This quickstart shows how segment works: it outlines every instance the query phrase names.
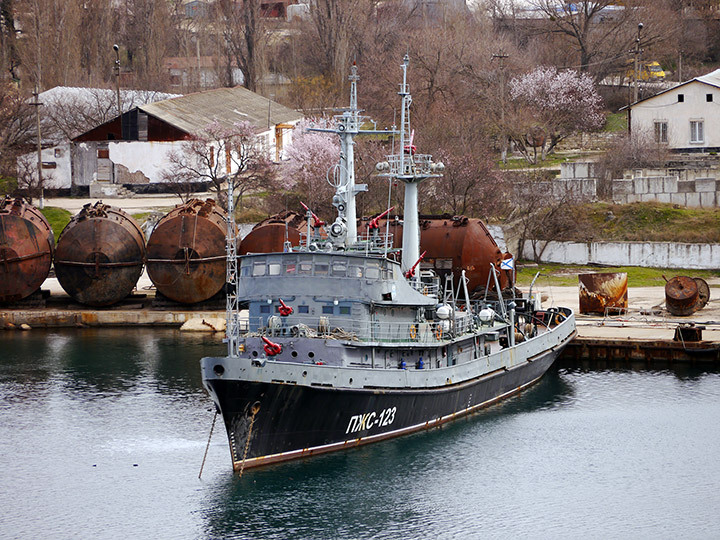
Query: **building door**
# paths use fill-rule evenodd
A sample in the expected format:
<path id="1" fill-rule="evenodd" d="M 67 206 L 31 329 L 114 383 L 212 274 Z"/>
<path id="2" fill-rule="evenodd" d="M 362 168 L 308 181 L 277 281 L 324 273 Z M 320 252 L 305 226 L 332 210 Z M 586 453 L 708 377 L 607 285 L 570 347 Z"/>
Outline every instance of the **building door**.
<path id="1" fill-rule="evenodd" d="M 104 147 L 98 146 L 97 153 L 97 181 L 109 183 L 113 182 L 113 164 L 109 157 L 109 150 L 107 146 Z"/>

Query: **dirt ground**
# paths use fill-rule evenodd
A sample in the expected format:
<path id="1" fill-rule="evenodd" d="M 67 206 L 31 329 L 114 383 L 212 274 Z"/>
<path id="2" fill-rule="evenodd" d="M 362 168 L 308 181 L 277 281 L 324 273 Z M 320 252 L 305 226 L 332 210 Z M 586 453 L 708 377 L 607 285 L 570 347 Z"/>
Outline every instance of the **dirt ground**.
<path id="1" fill-rule="evenodd" d="M 579 287 L 561 287 L 541 286 L 537 288 L 543 296 L 543 307 L 559 306 L 572 308 L 575 312 L 578 334 L 584 337 L 615 339 L 673 339 L 675 327 L 682 323 L 694 323 L 705 327 L 703 334 L 703 340 L 720 342 L 720 285 L 712 283 L 710 287 L 710 300 L 704 308 L 687 317 L 678 317 L 670 314 L 665 308 L 665 292 L 663 287 L 628 287 L 628 310 L 627 314 L 604 317 L 600 315 L 579 315 Z"/>

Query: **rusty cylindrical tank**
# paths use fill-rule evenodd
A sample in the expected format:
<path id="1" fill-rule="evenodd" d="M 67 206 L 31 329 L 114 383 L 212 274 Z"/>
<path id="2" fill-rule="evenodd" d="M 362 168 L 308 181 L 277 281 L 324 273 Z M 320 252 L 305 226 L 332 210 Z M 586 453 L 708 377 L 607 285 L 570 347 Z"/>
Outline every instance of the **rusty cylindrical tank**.
<path id="1" fill-rule="evenodd" d="M 305 216 L 293 211 L 287 211 L 266 219 L 256 224 L 254 228 L 243 239 L 240 245 L 238 253 L 242 255 L 254 253 L 282 252 L 286 239 L 293 246 L 298 246 L 300 242 L 300 231 L 305 232 L 307 225 Z"/>
<path id="2" fill-rule="evenodd" d="M 0 302 L 13 302 L 25 298 L 37 290 L 48 276 L 51 266 L 54 248 L 54 238 L 50 225 L 40 211 L 20 198 L 14 199 L 7 197 L 0 201 Z"/>
<path id="3" fill-rule="evenodd" d="M 133 218 L 123 211 L 105 204 L 100 201 L 92 205 L 86 204 L 64 229 L 59 237 L 55 261 L 55 270 L 59 283 L 68 294 L 79 302 L 93 306 L 105 306 L 113 304 L 121 300 L 131 292 L 142 272 L 145 253 L 145 243 L 142 231 Z"/>
<path id="4" fill-rule="evenodd" d="M 420 251 L 428 251 L 425 260 L 441 277 L 451 271 L 457 279 L 463 269 L 468 280 L 468 288 L 470 292 L 484 290 L 487 285 L 490 290 L 495 291 L 495 284 L 490 272 L 491 265 L 499 272 L 498 280 L 502 290 L 513 285 L 513 272 L 508 270 L 501 270 L 501 261 L 512 258 L 511 254 L 502 252 L 487 228 L 480 219 L 471 219 L 463 216 L 420 217 Z"/>
<path id="5" fill-rule="evenodd" d="M 158 291 L 171 300 L 182 303 L 191 304 L 209 299 L 221 290 L 226 280 L 226 214 L 211 198 L 204 202 L 198 199 L 193 199 L 184 204 L 178 205 L 159 221 L 148 241 L 147 248 L 147 266 L 148 274 Z"/>
<path id="6" fill-rule="evenodd" d="M 609 311 L 628 310 L 628 273 L 594 273 L 592 274 L 579 274 L 579 310 L 580 314 L 596 313 L 604 314 Z"/>

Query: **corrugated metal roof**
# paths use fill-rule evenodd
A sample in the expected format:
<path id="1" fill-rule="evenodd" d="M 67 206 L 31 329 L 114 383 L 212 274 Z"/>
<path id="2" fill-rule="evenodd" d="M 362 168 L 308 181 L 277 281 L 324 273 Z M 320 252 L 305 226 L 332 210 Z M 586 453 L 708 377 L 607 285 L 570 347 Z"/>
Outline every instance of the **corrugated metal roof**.
<path id="1" fill-rule="evenodd" d="M 242 87 L 223 88 L 195 93 L 175 98 L 140 106 L 141 110 L 189 134 L 196 134 L 206 128 L 211 122 L 216 121 L 226 128 L 230 128 L 243 121 L 248 121 L 259 131 L 268 130 L 268 125 L 273 126 L 278 124 L 298 121 L 304 118 L 302 114 L 263 97 Z"/>

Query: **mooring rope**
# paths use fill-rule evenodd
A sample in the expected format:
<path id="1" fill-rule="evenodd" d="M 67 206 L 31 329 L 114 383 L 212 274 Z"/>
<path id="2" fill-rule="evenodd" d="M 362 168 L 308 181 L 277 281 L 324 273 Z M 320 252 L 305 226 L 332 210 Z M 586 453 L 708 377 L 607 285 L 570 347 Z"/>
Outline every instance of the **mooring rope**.
<path id="1" fill-rule="evenodd" d="M 208 452 L 214 428 L 218 414 L 217 409 L 216 410 L 213 419 L 209 436 L 205 451 L 200 470 L 198 478 L 200 479 L 203 471 L 204 466 Z"/>

